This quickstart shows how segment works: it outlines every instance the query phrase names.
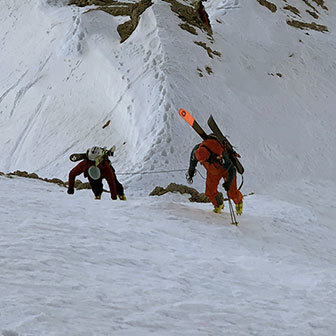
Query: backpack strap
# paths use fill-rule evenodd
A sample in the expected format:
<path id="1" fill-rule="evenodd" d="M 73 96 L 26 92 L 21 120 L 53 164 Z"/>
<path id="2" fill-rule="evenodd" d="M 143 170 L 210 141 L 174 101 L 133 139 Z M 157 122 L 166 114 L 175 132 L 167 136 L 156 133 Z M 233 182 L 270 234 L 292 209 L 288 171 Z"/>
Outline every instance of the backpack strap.
<path id="1" fill-rule="evenodd" d="M 201 146 L 205 147 L 209 152 L 210 153 L 209 158 L 205 161 L 212 164 L 216 162 L 218 162 L 217 156 L 220 156 L 214 152 L 205 145 L 203 143 Z"/>

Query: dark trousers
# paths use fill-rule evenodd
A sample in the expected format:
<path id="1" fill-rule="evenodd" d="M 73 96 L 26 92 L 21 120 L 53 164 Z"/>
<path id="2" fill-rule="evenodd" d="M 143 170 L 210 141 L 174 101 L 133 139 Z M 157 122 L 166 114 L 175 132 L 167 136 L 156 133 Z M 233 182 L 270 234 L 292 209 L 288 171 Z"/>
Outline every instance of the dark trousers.
<path id="1" fill-rule="evenodd" d="M 115 176 L 116 188 L 117 195 L 120 196 L 124 195 L 124 190 L 123 185 L 119 182 L 115 173 L 115 170 L 111 164 L 110 160 L 109 162 Z"/>
<path id="2" fill-rule="evenodd" d="M 88 179 L 92 190 L 95 196 L 100 196 L 102 194 L 103 190 L 103 186 L 102 179 L 95 180 L 88 176 Z"/>
<path id="3" fill-rule="evenodd" d="M 94 180 L 90 177 L 88 175 L 88 179 L 92 190 L 95 196 L 101 196 L 101 195 L 103 191 L 103 186 L 102 179 Z M 117 179 L 117 177 L 115 177 L 116 187 L 117 195 L 119 196 L 124 195 L 124 190 L 123 186 Z"/>
<path id="4" fill-rule="evenodd" d="M 116 178 L 115 176 L 116 186 L 117 195 L 120 196 L 124 195 L 124 190 L 123 185 L 117 180 L 117 176 Z"/>

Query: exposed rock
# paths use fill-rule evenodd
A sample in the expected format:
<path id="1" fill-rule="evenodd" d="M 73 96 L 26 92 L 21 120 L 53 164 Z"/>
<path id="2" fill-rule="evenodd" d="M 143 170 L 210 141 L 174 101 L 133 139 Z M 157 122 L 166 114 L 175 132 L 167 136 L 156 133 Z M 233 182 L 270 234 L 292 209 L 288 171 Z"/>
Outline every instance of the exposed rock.
<path id="1" fill-rule="evenodd" d="M 321 32 L 328 32 L 328 28 L 324 25 L 314 22 L 311 23 L 294 20 L 286 20 L 287 24 L 295 28 L 308 30 L 309 29 Z M 316 8 L 311 2 L 311 0 L 302 0 L 311 10 L 306 9 L 305 11 L 309 14 L 315 19 L 318 20 L 320 16 L 319 17 L 319 12 Z M 269 1 L 265 0 L 257 0 L 259 4 L 268 8 L 273 13 L 277 11 L 277 6 L 273 3 Z M 289 11 L 295 15 L 301 17 L 301 13 L 297 8 L 293 6 L 288 4 L 286 0 L 283 1 L 287 4 L 282 9 Z M 329 11 L 325 4 L 325 0 L 312 0 L 316 5 L 320 7 L 326 11 Z M 309 35 L 308 33 L 305 34 Z"/>
<path id="2" fill-rule="evenodd" d="M 324 25 L 321 25 L 314 22 L 310 23 L 294 20 L 286 20 L 287 24 L 293 27 L 304 30 L 305 29 L 309 29 L 318 31 L 323 32 L 328 32 L 328 28 Z"/>
<path id="3" fill-rule="evenodd" d="M 282 8 L 291 12 L 296 15 L 301 17 L 300 12 L 296 7 L 289 5 L 286 6 Z"/>
<path id="4" fill-rule="evenodd" d="M 181 28 L 187 31 L 192 34 L 197 35 L 198 35 L 196 29 L 192 26 L 186 23 L 183 23 L 179 25 Z"/>
<path id="5" fill-rule="evenodd" d="M 82 183 L 77 183 L 76 189 L 78 190 L 87 189 L 91 189 L 90 183 L 89 182 L 86 182 Z"/>
<path id="6" fill-rule="evenodd" d="M 315 14 L 317 13 L 309 10 L 306 10 L 307 13 L 311 15 L 314 19 L 318 19 L 319 17 L 319 15 L 317 14 Z"/>
<path id="7" fill-rule="evenodd" d="M 13 175 L 23 177 L 28 177 L 28 172 L 26 171 L 18 171 L 17 169 L 17 171 L 9 173 L 7 174 L 9 175 Z"/>
<path id="8" fill-rule="evenodd" d="M 80 180 L 75 180 L 74 187 L 77 189 L 79 185 L 83 184 L 84 183 Z"/>
<path id="9" fill-rule="evenodd" d="M 109 126 L 110 123 L 111 121 L 112 120 L 108 120 L 102 127 L 103 129 Z"/>
<path id="10" fill-rule="evenodd" d="M 221 56 L 221 53 L 215 50 L 213 50 L 209 47 L 206 44 L 206 43 L 199 41 L 194 41 L 195 44 L 200 46 L 206 50 L 208 54 L 209 57 L 212 58 L 213 58 L 213 55 L 215 55 L 219 57 Z"/>
<path id="11" fill-rule="evenodd" d="M 207 32 L 210 37 L 212 36 L 212 31 L 211 26 L 204 23 L 201 18 L 196 8 L 193 7 L 188 5 L 185 5 L 181 3 L 176 0 L 162 0 L 171 4 L 171 10 L 176 13 L 181 20 L 188 25 L 191 26 L 197 27 L 202 30 L 206 32 Z M 187 27 L 185 26 L 182 28 L 184 29 Z M 194 30 L 192 33 L 194 34 Z"/>
<path id="12" fill-rule="evenodd" d="M 114 16 L 129 16 L 131 19 L 121 24 L 116 28 L 121 38 L 120 43 L 124 42 L 135 30 L 139 22 L 140 17 L 146 9 L 152 5 L 151 0 L 140 0 L 138 3 L 120 2 L 112 0 L 106 0 L 102 1 L 98 0 L 70 0 L 69 5 L 75 5 L 80 7 L 84 7 L 94 5 L 99 6 L 96 8 L 90 9 L 89 8 L 87 12 L 100 10 Z"/>
<path id="13" fill-rule="evenodd" d="M 325 10 L 329 10 L 328 9 L 325 5 L 325 1 L 323 0 L 313 0 L 313 2 L 314 2 L 319 6 Z"/>
<path id="14" fill-rule="evenodd" d="M 261 5 L 266 7 L 267 8 L 272 12 L 273 12 L 273 13 L 277 11 L 277 6 L 274 4 L 266 0 L 257 0 Z"/>
<path id="15" fill-rule="evenodd" d="M 47 179 L 49 178 L 43 178 L 39 177 L 36 173 L 29 173 L 26 171 L 21 171 L 17 170 L 17 171 L 6 174 L 3 174 L 8 177 L 17 176 L 27 178 L 36 179 L 41 180 L 45 182 L 57 184 L 61 186 L 66 186 L 66 183 L 61 180 L 57 178 Z"/>
<path id="16" fill-rule="evenodd" d="M 310 4 L 308 0 L 303 0 L 303 1 L 305 4 L 316 12 L 317 12 L 317 10 L 314 6 Z"/>
<path id="17" fill-rule="evenodd" d="M 50 183 L 56 184 L 63 187 L 68 187 L 68 182 L 65 182 L 58 178 L 50 178 L 52 179 L 47 178 L 43 178 L 39 177 L 36 173 L 29 173 L 26 171 L 21 171 L 17 170 L 17 171 L 6 174 L 0 172 L 0 176 L 5 176 L 9 178 L 13 178 L 13 176 L 17 176 L 26 178 L 37 179 L 45 182 Z M 75 180 L 74 186 L 77 190 L 86 189 L 91 189 L 89 182 L 81 182 L 83 181 L 76 179 L 78 180 Z M 107 190 L 103 189 L 103 192 L 110 192 Z"/>
<path id="18" fill-rule="evenodd" d="M 209 75 L 212 73 L 213 73 L 213 71 L 211 67 L 207 66 L 206 65 L 205 69 Z"/>
<path id="19" fill-rule="evenodd" d="M 62 186 L 66 186 L 66 183 L 61 180 L 57 178 L 48 179 L 46 178 L 42 180 L 49 183 L 59 184 L 58 185 Z"/>
<path id="20" fill-rule="evenodd" d="M 203 77 L 203 75 L 202 68 L 201 70 L 198 66 L 197 69 L 197 70 L 200 77 Z"/>
<path id="21" fill-rule="evenodd" d="M 155 187 L 153 191 L 148 195 L 153 196 L 161 196 L 169 192 L 177 192 L 181 194 L 190 194 L 191 197 L 189 199 L 191 202 L 206 203 L 210 202 L 207 196 L 203 193 L 199 193 L 196 189 L 183 185 L 174 183 L 171 183 L 165 188 L 159 186 Z M 223 195 L 222 193 L 219 193 L 221 198 L 224 200 Z"/>

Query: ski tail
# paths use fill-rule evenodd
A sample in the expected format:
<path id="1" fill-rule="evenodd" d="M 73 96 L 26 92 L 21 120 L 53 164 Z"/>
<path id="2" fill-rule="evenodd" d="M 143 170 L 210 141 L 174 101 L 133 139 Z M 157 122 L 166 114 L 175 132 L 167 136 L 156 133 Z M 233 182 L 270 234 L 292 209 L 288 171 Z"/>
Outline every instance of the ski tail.
<path id="1" fill-rule="evenodd" d="M 86 153 L 73 153 L 75 154 L 71 154 L 69 158 L 72 162 L 75 162 L 86 159 Z"/>
<path id="2" fill-rule="evenodd" d="M 195 120 L 191 114 L 186 110 L 181 108 L 179 111 L 179 115 L 191 126 L 193 127 L 194 121 L 195 123 Z"/>
<path id="3" fill-rule="evenodd" d="M 238 159 L 240 156 L 234 149 L 230 142 L 228 140 L 223 134 L 219 128 L 212 115 L 210 115 L 210 116 L 207 123 L 210 128 L 222 144 L 224 146 L 227 148 L 230 158 L 236 168 L 238 172 L 241 176 L 244 172 L 244 168 Z"/>
<path id="4" fill-rule="evenodd" d="M 108 151 L 107 149 L 106 155 L 109 156 L 113 156 L 116 149 L 116 147 L 114 144 Z"/>
<path id="5" fill-rule="evenodd" d="M 204 131 L 191 114 L 186 110 L 182 108 L 180 109 L 179 110 L 179 115 L 196 131 L 200 136 L 203 140 L 207 139 L 208 137 L 207 133 Z"/>

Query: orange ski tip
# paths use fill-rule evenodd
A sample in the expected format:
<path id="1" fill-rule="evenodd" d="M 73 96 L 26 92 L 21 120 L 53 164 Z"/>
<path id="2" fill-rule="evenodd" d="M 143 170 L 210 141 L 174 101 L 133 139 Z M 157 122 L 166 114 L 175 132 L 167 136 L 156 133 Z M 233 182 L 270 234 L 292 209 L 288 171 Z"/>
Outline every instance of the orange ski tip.
<path id="1" fill-rule="evenodd" d="M 194 120 L 194 119 L 190 113 L 186 110 L 182 108 L 180 109 L 179 110 L 179 114 L 189 125 L 193 126 Z"/>

